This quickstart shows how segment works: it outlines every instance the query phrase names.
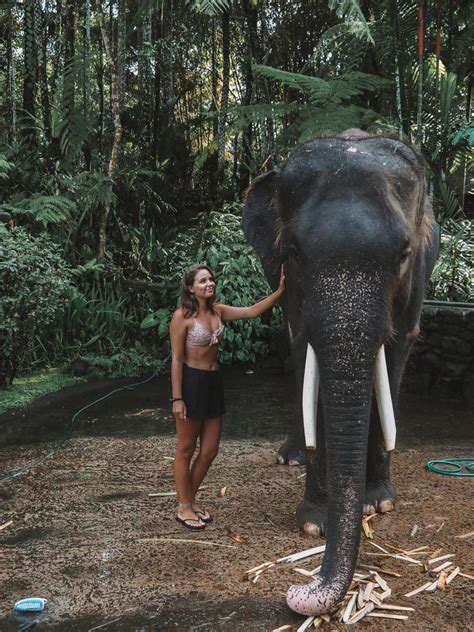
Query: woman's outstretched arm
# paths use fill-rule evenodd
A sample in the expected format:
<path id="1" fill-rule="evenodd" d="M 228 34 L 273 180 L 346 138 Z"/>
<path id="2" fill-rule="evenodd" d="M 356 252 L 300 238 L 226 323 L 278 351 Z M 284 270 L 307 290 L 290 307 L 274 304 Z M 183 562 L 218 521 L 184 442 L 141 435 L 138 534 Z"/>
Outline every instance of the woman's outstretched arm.
<path id="1" fill-rule="evenodd" d="M 250 319 L 258 317 L 272 307 L 281 297 L 285 291 L 285 277 L 282 265 L 279 286 L 277 290 L 254 305 L 247 307 L 234 307 L 218 303 L 215 306 L 216 311 L 220 314 L 221 319 L 225 321 L 230 321 L 244 319 Z"/>

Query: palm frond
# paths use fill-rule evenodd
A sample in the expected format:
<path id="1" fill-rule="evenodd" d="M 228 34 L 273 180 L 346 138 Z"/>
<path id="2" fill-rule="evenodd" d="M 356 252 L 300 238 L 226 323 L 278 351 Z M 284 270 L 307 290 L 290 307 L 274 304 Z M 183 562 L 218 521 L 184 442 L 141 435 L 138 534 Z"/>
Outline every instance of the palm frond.
<path id="1" fill-rule="evenodd" d="M 216 16 L 221 14 L 230 9 L 232 5 L 232 0 L 187 0 L 188 5 L 190 5 L 191 9 L 199 13 L 205 14 L 211 16 Z"/>
<path id="2" fill-rule="evenodd" d="M 329 0 L 328 5 L 330 9 L 335 11 L 336 15 L 340 18 L 344 20 L 353 35 L 358 38 L 365 40 L 373 44 L 374 42 L 369 26 L 361 9 L 357 0 Z"/>

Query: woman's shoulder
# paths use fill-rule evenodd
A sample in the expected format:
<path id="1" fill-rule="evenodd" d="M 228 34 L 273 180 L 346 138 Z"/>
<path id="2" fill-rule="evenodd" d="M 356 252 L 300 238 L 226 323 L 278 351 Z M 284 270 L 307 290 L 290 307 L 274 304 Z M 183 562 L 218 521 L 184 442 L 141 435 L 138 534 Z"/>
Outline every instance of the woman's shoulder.
<path id="1" fill-rule="evenodd" d="M 172 318 L 172 322 L 187 324 L 193 321 L 193 315 L 189 316 L 186 316 L 182 307 L 178 307 L 173 314 Z"/>

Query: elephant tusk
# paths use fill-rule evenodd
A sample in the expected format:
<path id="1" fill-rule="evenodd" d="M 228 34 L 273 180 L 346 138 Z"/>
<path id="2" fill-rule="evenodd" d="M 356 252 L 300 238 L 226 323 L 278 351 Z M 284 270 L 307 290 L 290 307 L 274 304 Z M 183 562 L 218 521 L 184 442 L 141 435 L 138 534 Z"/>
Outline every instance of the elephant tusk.
<path id="1" fill-rule="evenodd" d="M 302 397 L 303 420 L 306 448 L 312 450 L 316 450 L 316 426 L 320 376 L 317 358 L 312 346 L 308 343 L 307 347 Z"/>
<path id="2" fill-rule="evenodd" d="M 375 383 L 375 392 L 380 420 L 384 437 L 385 447 L 388 452 L 395 448 L 396 434 L 396 425 L 389 382 L 385 355 L 384 346 L 382 345 L 379 350 L 376 360 L 374 381 Z"/>

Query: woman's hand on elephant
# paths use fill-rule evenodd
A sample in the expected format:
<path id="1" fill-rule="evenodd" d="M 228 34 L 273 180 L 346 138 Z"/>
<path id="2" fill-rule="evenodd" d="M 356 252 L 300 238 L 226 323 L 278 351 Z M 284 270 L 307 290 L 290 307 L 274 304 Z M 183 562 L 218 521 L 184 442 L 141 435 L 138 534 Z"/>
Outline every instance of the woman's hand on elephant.
<path id="1" fill-rule="evenodd" d="M 284 266 L 283 263 L 281 267 L 279 285 L 277 291 L 278 292 L 280 296 L 284 294 L 285 290 L 285 279 Z"/>
<path id="2" fill-rule="evenodd" d="M 180 400 L 173 402 L 172 412 L 175 417 L 176 418 L 180 420 L 186 420 L 187 413 L 186 406 L 183 400 Z"/>

